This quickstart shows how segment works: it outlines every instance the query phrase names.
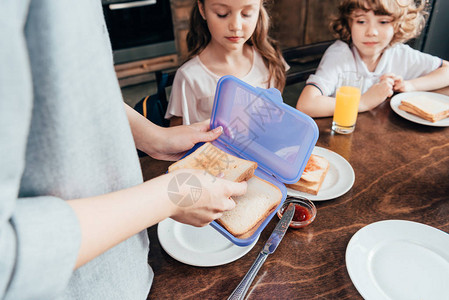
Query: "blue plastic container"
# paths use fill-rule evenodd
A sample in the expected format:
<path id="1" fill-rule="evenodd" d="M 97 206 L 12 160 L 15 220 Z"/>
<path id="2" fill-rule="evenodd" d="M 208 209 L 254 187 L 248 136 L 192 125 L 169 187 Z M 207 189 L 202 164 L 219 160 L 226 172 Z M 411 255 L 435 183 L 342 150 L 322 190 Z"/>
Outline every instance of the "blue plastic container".
<path id="1" fill-rule="evenodd" d="M 241 158 L 257 162 L 258 166 L 255 175 L 274 184 L 281 190 L 283 197 L 278 207 L 268 216 L 250 238 L 242 239 L 236 238 L 216 222 L 212 222 L 211 226 L 217 230 L 236 245 L 246 246 L 254 242 L 282 205 L 286 198 L 287 192 L 284 183 L 294 183 L 298 181 L 308 161 L 319 135 L 318 127 L 312 118 L 284 103 L 280 92 L 273 88 L 269 89 L 255 88 L 233 76 L 224 76 L 218 82 L 216 90 L 210 125 L 211 129 L 221 126 L 223 127 L 223 134 L 216 140 L 211 143 L 226 152 Z M 197 145 L 190 153 L 201 145 Z"/>

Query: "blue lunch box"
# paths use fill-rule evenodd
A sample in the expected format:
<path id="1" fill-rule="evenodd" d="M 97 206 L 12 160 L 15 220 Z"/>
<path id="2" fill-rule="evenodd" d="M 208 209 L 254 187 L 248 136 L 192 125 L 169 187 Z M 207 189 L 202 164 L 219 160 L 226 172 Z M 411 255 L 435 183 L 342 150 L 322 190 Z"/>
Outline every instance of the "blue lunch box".
<path id="1" fill-rule="evenodd" d="M 255 161 L 258 165 L 254 175 L 270 182 L 279 188 L 282 193 L 282 200 L 276 209 L 263 221 L 259 227 L 250 237 L 243 239 L 238 238 L 229 233 L 226 229 L 214 221 L 209 224 L 237 246 L 247 246 L 254 242 L 282 205 L 286 198 L 287 194 L 285 183 L 294 183 L 298 181 L 308 161 L 319 135 L 318 127 L 312 118 L 284 103 L 280 91 L 274 88 L 266 89 L 253 87 L 233 76 L 228 75 L 221 78 L 217 84 L 211 117 L 210 128 L 223 127 L 223 134 L 216 140 L 212 142 L 213 145 L 228 153 L 247 160 Z M 200 143 L 190 150 L 187 155 L 191 153 L 204 143 Z"/>

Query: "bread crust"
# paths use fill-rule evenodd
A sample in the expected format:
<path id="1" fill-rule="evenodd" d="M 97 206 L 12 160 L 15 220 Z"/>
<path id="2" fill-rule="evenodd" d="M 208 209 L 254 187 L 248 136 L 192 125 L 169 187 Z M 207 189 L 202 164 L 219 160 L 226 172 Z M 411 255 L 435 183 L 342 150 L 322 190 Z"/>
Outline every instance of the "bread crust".
<path id="1" fill-rule="evenodd" d="M 214 176 L 218 176 L 230 180 L 238 182 L 247 181 L 253 176 L 257 166 L 256 162 L 251 161 L 240 158 L 225 152 L 208 142 L 197 149 L 194 152 L 169 166 L 168 172 L 172 172 L 179 169 L 197 169 L 204 170 Z"/>
<path id="2" fill-rule="evenodd" d="M 415 115 L 423 119 L 427 120 L 431 122 L 436 122 L 445 118 L 449 117 L 449 105 L 438 101 L 428 96 L 417 96 L 407 99 L 403 99 L 399 105 L 398 108 L 402 110 Z"/>
<path id="3" fill-rule="evenodd" d="M 263 222 L 276 208 L 279 204 L 281 200 L 280 198 L 279 202 L 273 204 L 271 208 L 267 210 L 265 214 L 260 217 L 257 223 L 256 223 L 250 228 L 246 231 L 242 233 L 238 233 L 233 231 L 232 229 L 219 219 L 215 221 L 219 224 L 229 232 L 235 237 L 241 239 L 245 239 L 251 237 L 254 233 L 260 226 Z"/>
<path id="4" fill-rule="evenodd" d="M 240 182 L 247 181 L 254 176 L 254 173 L 257 167 L 257 163 L 253 162 L 252 162 L 253 164 L 244 172 L 236 179 L 236 182 Z"/>
<path id="5" fill-rule="evenodd" d="M 436 122 L 445 118 L 449 117 L 449 109 L 448 111 L 444 111 L 435 115 L 431 114 L 427 114 L 421 110 L 418 109 L 414 107 L 404 104 L 401 103 L 398 107 L 400 109 L 404 111 L 408 112 L 428 121 L 432 122 Z"/>
<path id="6" fill-rule="evenodd" d="M 267 181 L 256 176 L 254 176 L 251 181 L 248 182 L 248 191 L 246 195 L 240 196 L 235 198 L 236 204 L 236 208 L 226 213 L 220 218 L 215 221 L 219 224 L 235 237 L 242 239 L 252 236 L 262 223 L 277 207 L 281 203 L 282 197 L 282 193 L 278 187 Z M 263 201 L 269 201 L 263 211 L 255 209 L 251 210 L 251 212 L 260 213 L 254 221 L 241 230 L 236 228 L 240 226 L 234 224 L 235 218 L 241 217 L 238 215 L 239 206 L 242 207 L 246 205 L 245 201 L 253 201 L 256 199 L 262 205 L 267 204 Z M 248 198 L 253 196 L 254 191 L 258 191 L 260 189 L 266 190 L 263 195 L 269 195 L 271 196 L 257 198 Z M 247 212 L 248 211 L 243 210 L 245 217 Z"/>

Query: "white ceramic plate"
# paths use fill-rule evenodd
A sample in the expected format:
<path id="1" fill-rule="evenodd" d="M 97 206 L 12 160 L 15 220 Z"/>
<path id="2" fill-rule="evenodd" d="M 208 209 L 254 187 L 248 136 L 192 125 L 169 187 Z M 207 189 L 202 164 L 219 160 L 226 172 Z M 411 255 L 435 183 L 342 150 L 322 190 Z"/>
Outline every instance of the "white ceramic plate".
<path id="1" fill-rule="evenodd" d="M 407 92 L 401 93 L 396 95 L 391 98 L 390 105 L 391 107 L 397 114 L 406 119 L 413 122 L 424 125 L 440 127 L 445 127 L 449 126 L 449 117 L 436 122 L 431 122 L 421 118 L 417 116 L 404 111 L 398 108 L 403 98 L 421 95 L 426 95 L 445 103 L 449 103 L 449 96 L 444 95 L 436 93 L 428 92 Z"/>
<path id="2" fill-rule="evenodd" d="M 320 147 L 315 147 L 312 153 L 319 156 L 326 158 L 330 164 L 328 172 L 317 195 L 307 194 L 287 187 L 287 194 L 293 196 L 302 196 L 312 201 L 322 201 L 337 198 L 345 193 L 353 186 L 355 179 L 355 175 L 352 166 L 340 155 L 330 150 Z"/>
<path id="3" fill-rule="evenodd" d="M 157 232 L 160 243 L 163 249 L 173 258 L 183 263 L 194 266 L 207 267 L 222 265 L 236 260 L 243 256 L 253 248 L 257 241 L 258 237 L 253 243 L 248 246 L 242 247 L 235 245 L 223 236 L 215 229 L 209 225 L 204 227 L 195 227 L 177 222 L 169 218 L 163 221 L 158 224 Z"/>
<path id="4" fill-rule="evenodd" d="M 430 226 L 415 222 L 400 220 L 385 220 L 367 225 L 354 234 L 348 244 L 346 252 L 346 266 L 352 282 L 364 299 L 368 300 L 391 299 L 400 300 L 427 299 L 436 300 L 449 298 L 449 234 Z"/>

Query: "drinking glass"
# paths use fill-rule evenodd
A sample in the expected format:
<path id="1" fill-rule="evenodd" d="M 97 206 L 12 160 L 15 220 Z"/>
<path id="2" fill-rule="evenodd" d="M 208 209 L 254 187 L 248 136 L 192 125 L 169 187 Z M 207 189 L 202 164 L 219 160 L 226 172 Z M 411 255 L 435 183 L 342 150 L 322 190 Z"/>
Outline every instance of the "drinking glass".
<path id="1" fill-rule="evenodd" d="M 355 72 L 344 72 L 339 74 L 336 96 L 336 100 L 332 126 L 332 130 L 338 133 L 347 134 L 354 132 L 357 116 L 363 82 L 363 77 Z"/>

